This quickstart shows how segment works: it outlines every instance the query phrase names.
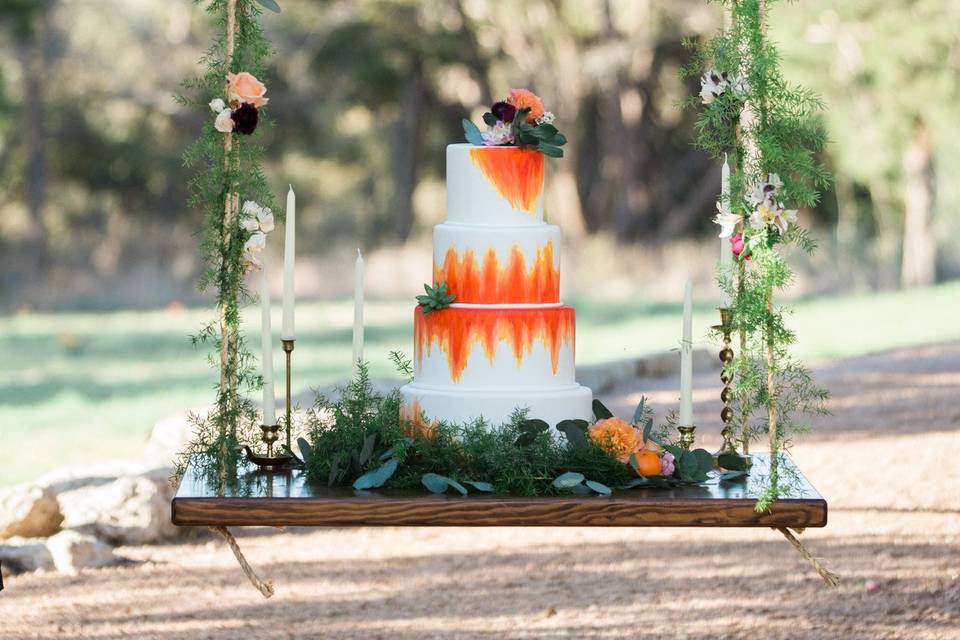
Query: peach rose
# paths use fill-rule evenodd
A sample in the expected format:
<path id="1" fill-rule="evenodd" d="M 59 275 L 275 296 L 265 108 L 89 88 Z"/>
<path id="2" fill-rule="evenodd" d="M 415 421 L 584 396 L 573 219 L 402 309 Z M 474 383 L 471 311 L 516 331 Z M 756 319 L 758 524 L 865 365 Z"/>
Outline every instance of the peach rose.
<path id="1" fill-rule="evenodd" d="M 541 98 L 528 89 L 512 89 L 509 98 L 505 101 L 518 109 L 526 107 L 531 108 L 527 116 L 527 122 L 532 124 L 545 113 L 545 109 Z"/>
<path id="2" fill-rule="evenodd" d="M 606 419 L 598 420 L 589 430 L 590 437 L 606 452 L 617 457 L 622 462 L 627 462 L 631 454 L 640 450 L 643 445 L 642 436 L 633 426 L 620 418 L 613 417 Z"/>
<path id="3" fill-rule="evenodd" d="M 255 107 L 259 108 L 267 104 L 268 99 L 264 97 L 266 90 L 266 86 L 254 76 L 247 72 L 241 72 L 237 74 L 228 73 L 226 77 L 228 82 L 227 94 L 230 102 L 245 103 L 251 104 Z"/>

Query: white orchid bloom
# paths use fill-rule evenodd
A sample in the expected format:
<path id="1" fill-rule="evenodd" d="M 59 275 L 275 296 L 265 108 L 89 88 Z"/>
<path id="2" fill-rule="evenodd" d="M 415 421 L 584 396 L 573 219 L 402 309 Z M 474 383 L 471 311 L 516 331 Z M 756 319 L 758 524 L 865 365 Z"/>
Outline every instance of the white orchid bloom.
<path id="1" fill-rule="evenodd" d="M 229 108 L 225 108 L 217 115 L 214 124 L 216 130 L 223 133 L 228 133 L 233 131 L 234 127 L 234 122 L 231 116 L 231 111 Z"/>
<path id="2" fill-rule="evenodd" d="M 700 96 L 704 104 L 709 104 L 722 95 L 728 88 L 729 84 L 726 78 L 726 73 L 720 73 L 712 70 L 703 74 L 701 78 L 701 87 Z"/>
<path id="3" fill-rule="evenodd" d="M 499 120 L 489 131 L 480 133 L 485 145 L 492 146 L 504 145 L 513 142 L 514 137 L 511 128 L 511 124 Z"/>
<path id="4" fill-rule="evenodd" d="M 791 210 L 779 209 L 773 219 L 772 223 L 778 230 L 781 235 L 782 235 L 788 231 L 790 225 L 796 221 L 797 217 L 797 210 Z"/>
<path id="5" fill-rule="evenodd" d="M 767 226 L 767 221 L 762 210 L 766 208 L 762 205 L 752 213 L 749 219 L 749 223 L 752 229 L 758 230 L 763 229 Z"/>
<path id="6" fill-rule="evenodd" d="M 260 227 L 258 219 L 255 217 L 245 215 L 241 217 L 241 227 L 245 230 L 252 233 L 259 231 Z"/>
<path id="7" fill-rule="evenodd" d="M 272 231 L 275 227 L 274 217 L 271 209 L 267 208 L 261 208 L 257 215 L 257 223 L 258 221 L 260 231 L 266 233 Z"/>
<path id="8" fill-rule="evenodd" d="M 728 238 L 734 233 L 736 225 L 741 222 L 741 216 L 727 211 L 719 201 L 717 204 L 718 213 L 712 221 L 722 227 L 718 238 Z"/>
<path id="9" fill-rule="evenodd" d="M 246 242 L 244 246 L 244 251 L 248 253 L 255 253 L 263 251 L 265 249 L 266 241 L 266 234 L 258 231 L 251 235 L 251 236 Z"/>
<path id="10" fill-rule="evenodd" d="M 243 204 L 241 210 L 243 214 L 247 216 L 255 217 L 261 212 L 262 208 L 259 204 L 254 201 L 246 200 Z"/>
<path id="11" fill-rule="evenodd" d="M 261 269 L 263 265 L 261 261 L 253 254 L 249 252 L 245 252 L 243 255 L 243 261 L 248 269 Z"/>
<path id="12" fill-rule="evenodd" d="M 546 111 L 536 120 L 536 124 L 540 125 L 549 124 L 553 124 L 555 120 L 555 116 L 551 111 Z"/>
<path id="13" fill-rule="evenodd" d="M 220 98 L 215 98 L 209 102 L 209 107 L 214 114 L 220 114 L 227 106 L 224 100 Z"/>

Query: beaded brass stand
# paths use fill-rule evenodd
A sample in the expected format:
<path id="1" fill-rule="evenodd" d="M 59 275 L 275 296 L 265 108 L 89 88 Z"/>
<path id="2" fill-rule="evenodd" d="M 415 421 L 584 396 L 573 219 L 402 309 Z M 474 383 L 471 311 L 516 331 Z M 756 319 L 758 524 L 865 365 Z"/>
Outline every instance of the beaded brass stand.
<path id="1" fill-rule="evenodd" d="M 291 406 L 291 380 L 292 354 L 295 344 L 295 338 L 283 338 L 281 341 L 286 363 L 285 372 L 285 402 L 285 417 L 286 449 L 288 453 L 292 453 L 292 445 L 291 441 L 292 437 Z"/>
<path id="2" fill-rule="evenodd" d="M 735 444 L 733 423 L 734 413 L 731 405 L 733 393 L 731 387 L 733 376 L 729 370 L 729 366 L 735 356 L 731 346 L 731 336 L 732 330 L 730 309 L 721 307 L 719 310 L 721 319 L 721 323 L 712 327 L 721 333 L 723 346 L 719 353 L 719 358 L 722 364 L 720 377 L 723 387 L 720 396 L 723 405 L 720 414 L 723 425 L 721 433 L 723 440 L 720 450 L 715 454 L 718 458 L 723 456 L 727 462 L 740 469 L 749 464 L 749 459 L 738 452 Z"/>

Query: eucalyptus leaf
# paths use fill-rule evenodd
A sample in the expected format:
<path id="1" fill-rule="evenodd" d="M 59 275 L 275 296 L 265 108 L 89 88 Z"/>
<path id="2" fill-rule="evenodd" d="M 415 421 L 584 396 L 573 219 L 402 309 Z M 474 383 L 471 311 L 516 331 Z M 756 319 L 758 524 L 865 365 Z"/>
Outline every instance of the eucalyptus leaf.
<path id="1" fill-rule="evenodd" d="M 745 478 L 749 475 L 745 470 L 731 470 L 720 474 L 719 479 L 724 482 L 728 482 Z"/>
<path id="2" fill-rule="evenodd" d="M 521 434 L 515 442 L 516 446 L 528 446 L 534 442 L 539 434 L 549 431 L 550 425 L 544 421 L 539 419 L 531 419 L 525 421 L 520 428 Z"/>
<path id="3" fill-rule="evenodd" d="M 473 487 L 479 491 L 487 493 L 492 493 L 494 490 L 494 486 L 490 483 L 481 481 L 463 480 L 464 484 L 467 484 Z"/>
<path id="4" fill-rule="evenodd" d="M 555 136 L 558 132 L 557 128 L 551 124 L 542 124 L 531 129 L 531 133 L 538 138 L 546 141 Z"/>
<path id="5" fill-rule="evenodd" d="M 465 118 L 462 120 L 462 124 L 467 141 L 473 144 L 482 146 L 484 143 L 480 130 L 473 122 Z"/>
<path id="6" fill-rule="evenodd" d="M 278 3 L 274 0 L 254 0 L 259 4 L 266 9 L 275 13 L 281 13 L 281 9 Z"/>
<path id="7" fill-rule="evenodd" d="M 597 419 L 608 419 L 613 417 L 612 412 L 598 399 L 594 399 L 592 405 L 593 412 Z"/>
<path id="8" fill-rule="evenodd" d="M 651 435 L 653 424 L 652 418 L 648 418 L 644 421 L 643 434 L 643 441 L 646 442 L 651 440 Z"/>
<path id="9" fill-rule="evenodd" d="M 570 489 L 573 493 L 584 495 L 589 495 L 593 493 L 590 488 L 583 484 L 579 484 L 574 486 Z"/>
<path id="10" fill-rule="evenodd" d="M 633 425 L 639 425 L 643 420 L 645 409 L 646 397 L 642 396 L 635 410 L 633 418 Z"/>
<path id="11" fill-rule="evenodd" d="M 541 142 L 537 148 L 546 155 L 550 157 L 558 158 L 562 158 L 564 154 L 563 150 L 559 147 L 551 145 Z"/>
<path id="12" fill-rule="evenodd" d="M 648 480 L 644 477 L 639 477 L 633 479 L 626 483 L 616 488 L 626 490 L 638 487 L 639 486 L 645 486 L 649 485 Z"/>
<path id="13" fill-rule="evenodd" d="M 559 489 L 566 489 L 574 487 L 583 483 L 585 479 L 584 475 L 578 472 L 567 472 L 554 479 L 553 486 Z"/>
<path id="14" fill-rule="evenodd" d="M 676 469 L 681 479 L 687 481 L 693 481 L 698 474 L 698 463 L 694 456 L 690 455 L 689 452 L 684 452 L 676 461 Z"/>
<path id="15" fill-rule="evenodd" d="M 589 424 L 586 420 L 578 419 L 570 419 L 559 422 L 556 426 L 557 430 L 561 431 L 566 437 L 569 443 L 576 448 L 588 446 L 589 442 L 587 433 L 589 428 Z"/>
<path id="16" fill-rule="evenodd" d="M 398 462 L 395 458 L 390 460 L 376 469 L 365 474 L 356 479 L 353 484 L 353 489 L 366 489 L 382 487 L 392 476 L 395 472 L 398 466 Z"/>
<path id="17" fill-rule="evenodd" d="M 513 120 L 513 127 L 518 130 L 524 130 L 523 126 L 526 124 L 527 117 L 531 110 L 530 107 L 523 107 L 516 110 L 515 116 Z"/>
<path id="18" fill-rule="evenodd" d="M 377 436 L 375 433 L 369 435 L 365 438 L 364 443 L 360 452 L 358 455 L 358 462 L 361 468 L 369 461 L 373 454 Z"/>
<path id="19" fill-rule="evenodd" d="M 337 482 L 340 470 L 339 467 L 340 461 L 338 457 L 334 457 L 330 465 L 330 471 L 328 477 L 328 487 L 334 486 Z"/>
<path id="20" fill-rule="evenodd" d="M 491 127 L 495 126 L 498 121 L 495 115 L 491 112 L 487 112 L 482 115 L 484 123 Z"/>
<path id="21" fill-rule="evenodd" d="M 612 490 L 607 486 L 599 482 L 591 480 L 586 480 L 585 484 L 588 488 L 597 493 L 603 495 L 608 496 L 612 494 Z"/>
<path id="22" fill-rule="evenodd" d="M 730 454 L 721 454 L 717 461 L 719 466 L 724 469 L 737 470 L 746 470 L 749 466 L 749 460 L 738 455 Z"/>
<path id="23" fill-rule="evenodd" d="M 715 467 L 715 462 L 712 454 L 704 449 L 698 448 L 689 452 L 689 455 L 697 462 L 697 475 L 705 477 L 708 472 L 712 471 Z"/>
<path id="24" fill-rule="evenodd" d="M 551 138 L 543 141 L 548 144 L 556 146 L 562 146 L 566 144 L 568 140 L 562 133 L 558 133 Z"/>
<path id="25" fill-rule="evenodd" d="M 298 437 L 297 442 L 301 457 L 306 464 L 309 460 L 312 455 L 312 448 L 306 439 L 302 437 Z"/>
<path id="26" fill-rule="evenodd" d="M 427 473 L 422 476 L 421 483 L 430 491 L 434 493 L 444 493 L 447 489 L 451 487 L 457 491 L 462 495 L 467 495 L 467 490 L 462 484 L 448 477 L 433 473 Z"/>

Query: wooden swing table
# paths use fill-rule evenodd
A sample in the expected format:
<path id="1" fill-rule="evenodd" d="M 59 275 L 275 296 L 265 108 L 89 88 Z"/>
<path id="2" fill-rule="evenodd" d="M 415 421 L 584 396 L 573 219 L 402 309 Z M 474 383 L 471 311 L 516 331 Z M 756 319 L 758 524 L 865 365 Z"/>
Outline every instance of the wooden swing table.
<path id="1" fill-rule="evenodd" d="M 781 458 L 782 476 L 792 478 L 792 496 L 777 500 L 767 512 L 756 512 L 754 506 L 769 465 L 769 454 L 754 454 L 750 477 L 729 483 L 712 480 L 702 485 L 690 485 L 667 489 L 639 488 L 616 492 L 611 496 L 580 495 L 539 497 L 494 496 L 474 493 L 467 496 L 384 490 L 366 491 L 310 485 L 301 470 L 258 474 L 252 466 L 220 493 L 216 485 L 208 481 L 191 460 L 172 503 L 172 518 L 175 525 L 220 527 L 235 526 L 590 526 L 611 527 L 764 527 L 802 529 L 827 525 L 827 504 L 786 455 Z"/>
<path id="2" fill-rule="evenodd" d="M 300 469 L 263 473 L 252 464 L 226 483 L 212 482 L 195 458 L 190 460 L 172 503 L 172 523 L 181 526 L 205 526 L 221 535 L 230 546 L 248 579 L 266 597 L 273 595 L 273 583 L 261 581 L 250 566 L 227 527 L 348 526 L 464 526 L 727 527 L 768 527 L 780 531 L 830 586 L 837 586 L 837 576 L 825 568 L 801 543 L 793 532 L 827 525 L 827 504 L 785 453 L 780 458 L 780 476 L 790 478 L 791 495 L 777 500 L 767 511 L 757 512 L 754 507 L 769 469 L 769 453 L 753 454 L 750 476 L 729 482 L 712 479 L 701 485 L 687 485 L 671 488 L 636 488 L 615 492 L 610 496 L 582 495 L 537 497 L 500 496 L 474 493 L 467 496 L 396 490 L 361 491 L 312 485 Z"/>

